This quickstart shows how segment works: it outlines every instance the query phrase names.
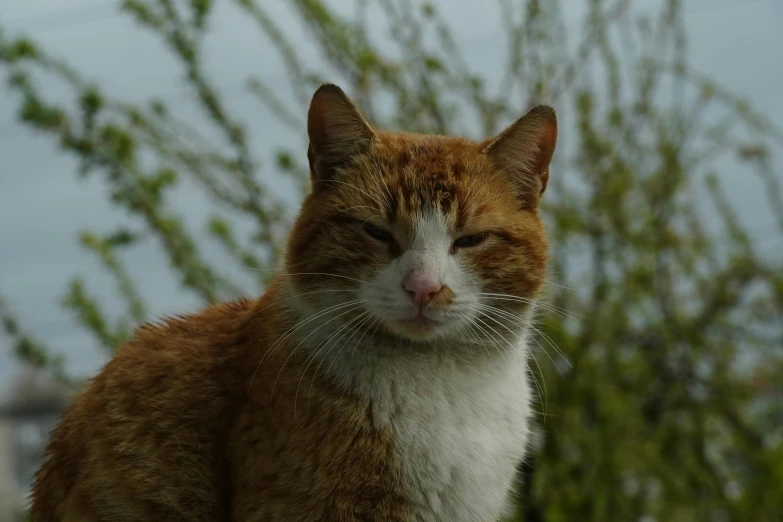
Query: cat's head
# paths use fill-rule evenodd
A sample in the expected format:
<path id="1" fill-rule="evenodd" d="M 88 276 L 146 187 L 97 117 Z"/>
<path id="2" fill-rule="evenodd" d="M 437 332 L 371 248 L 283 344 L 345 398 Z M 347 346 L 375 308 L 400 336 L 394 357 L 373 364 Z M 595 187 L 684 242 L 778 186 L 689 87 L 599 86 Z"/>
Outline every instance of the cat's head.
<path id="1" fill-rule="evenodd" d="M 494 331 L 529 309 L 541 287 L 547 261 L 547 243 L 537 207 L 546 187 L 557 135 L 556 115 L 550 107 L 538 106 L 494 138 L 479 143 L 456 137 L 379 132 L 370 126 L 338 86 L 324 85 L 315 92 L 308 115 L 309 150 L 312 190 L 304 202 L 290 238 L 286 256 L 286 271 L 297 301 L 313 312 L 323 313 L 315 323 L 341 324 L 355 339 L 364 332 L 378 330 L 388 335 L 416 341 L 457 339 Z"/>

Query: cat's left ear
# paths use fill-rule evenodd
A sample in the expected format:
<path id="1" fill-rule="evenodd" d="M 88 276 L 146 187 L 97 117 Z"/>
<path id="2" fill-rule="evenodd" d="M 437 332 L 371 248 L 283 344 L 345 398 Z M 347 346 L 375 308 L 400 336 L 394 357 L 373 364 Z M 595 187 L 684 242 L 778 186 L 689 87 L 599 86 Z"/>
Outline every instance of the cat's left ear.
<path id="1" fill-rule="evenodd" d="M 308 152 L 313 189 L 317 190 L 326 187 L 334 178 L 338 169 L 349 164 L 356 156 L 368 151 L 377 136 L 375 132 L 340 88 L 332 84 L 325 84 L 317 89 L 312 99 L 308 114 L 308 134 L 310 142 Z"/>
<path id="2" fill-rule="evenodd" d="M 534 108 L 493 139 L 483 145 L 483 151 L 492 161 L 497 169 L 508 173 L 517 187 L 524 208 L 535 209 L 538 203 L 546 188 L 549 176 L 549 166 L 555 149 L 557 137 L 557 125 L 556 114 L 553 108 L 541 105 Z"/>

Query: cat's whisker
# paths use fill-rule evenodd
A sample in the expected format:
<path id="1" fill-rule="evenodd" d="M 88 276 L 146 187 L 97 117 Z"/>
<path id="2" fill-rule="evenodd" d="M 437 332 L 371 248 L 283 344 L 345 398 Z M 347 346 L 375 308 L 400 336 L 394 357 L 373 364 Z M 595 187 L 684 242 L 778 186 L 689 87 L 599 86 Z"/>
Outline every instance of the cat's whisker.
<path id="1" fill-rule="evenodd" d="M 525 322 L 526 326 L 542 337 L 555 351 L 566 364 L 571 368 L 573 367 L 568 358 L 565 354 L 551 338 L 551 337 L 544 332 L 538 328 L 531 322 Z M 507 311 L 503 310 L 493 307 L 497 310 L 506 313 L 510 317 L 518 317 L 513 314 Z M 555 365 L 558 369 L 560 371 L 559 365 Z"/>
<path id="2" fill-rule="evenodd" d="M 383 174 L 383 172 L 378 163 L 377 159 L 374 155 L 372 158 L 375 166 L 377 177 L 383 184 L 390 203 L 396 200 L 395 199 L 391 192 Z"/>
<path id="3" fill-rule="evenodd" d="M 312 321 L 330 313 L 361 302 L 361 300 L 353 300 L 351 301 L 343 302 L 326 308 L 321 311 L 304 318 L 286 331 L 270 346 L 268 353 L 272 354 L 300 329 Z M 263 357 L 261 363 L 264 360 Z"/>
<path id="4" fill-rule="evenodd" d="M 282 269 L 281 265 L 277 267 L 271 268 L 248 267 L 247 268 L 254 271 L 265 272 L 271 271 L 272 272 L 279 273 Z M 302 261 L 300 262 L 291 264 L 286 266 L 291 267 L 298 266 L 309 263 L 309 261 Z"/>
<path id="5" fill-rule="evenodd" d="M 307 359 L 305 367 L 302 374 L 302 379 L 310 365 L 318 356 L 321 352 L 335 337 L 348 328 L 350 328 L 351 324 L 357 319 L 359 319 L 368 312 L 362 312 L 359 316 L 353 318 L 334 331 L 320 344 L 314 349 L 313 348 L 311 355 Z"/>
<path id="6" fill-rule="evenodd" d="M 305 361 L 305 364 L 299 384 L 306 374 L 309 367 L 323 349 L 338 335 L 347 328 L 349 328 L 352 322 L 356 319 L 353 318 L 329 334 L 327 338 L 310 351 L 310 353 Z M 298 386 L 297 388 L 297 394 L 298 392 Z"/>
<path id="7" fill-rule="evenodd" d="M 276 303 L 271 304 L 259 309 L 254 311 L 248 318 L 254 318 L 262 312 L 270 308 L 279 304 L 287 302 L 302 296 L 313 294 L 321 293 L 344 292 L 358 292 L 354 289 L 324 289 L 322 290 L 318 290 L 298 293 L 283 299 L 281 299 Z"/>
<path id="8" fill-rule="evenodd" d="M 351 334 L 342 345 L 333 359 L 329 367 L 326 371 L 326 374 L 329 375 L 333 366 L 346 344 L 351 339 L 358 329 L 362 325 L 368 320 L 372 318 L 372 316 L 369 312 L 365 312 L 367 318 L 360 323 L 358 327 L 354 328 Z M 320 361 L 315 373 L 317 373 L 324 359 L 326 359 L 334 346 L 324 355 L 321 361 Z M 309 397 L 311 390 L 308 393 L 308 397 Z M 311 389 L 312 387 L 312 380 L 311 382 Z M 315 377 L 314 374 L 313 381 Z M 361 338 L 358 340 L 361 341 Z"/>
<path id="9" fill-rule="evenodd" d="M 503 359 L 506 364 L 508 364 L 504 351 L 500 346 L 495 338 L 490 334 L 485 332 L 487 337 L 493 344 Z M 475 317 L 474 320 L 479 322 L 486 327 L 490 329 L 497 335 L 501 337 L 505 341 L 506 339 L 490 326 L 486 324 L 483 320 L 478 317 Z M 480 326 L 476 325 L 482 330 L 485 330 Z M 481 314 L 481 312 L 478 313 Z"/>
<path id="10" fill-rule="evenodd" d="M 337 278 L 344 279 L 356 282 L 363 284 L 366 284 L 366 282 L 359 279 L 348 276 L 337 274 L 321 272 L 300 272 L 292 273 L 282 272 L 278 275 L 289 277 L 295 276 L 310 275 L 318 275 Z"/>
<path id="11" fill-rule="evenodd" d="M 315 379 L 317 377 L 317 373 L 320 366 L 320 362 L 318 367 L 317 367 L 312 377 L 310 386 L 308 390 L 308 408 L 309 410 L 310 399 Z M 368 312 L 364 312 L 368 317 L 360 323 L 357 327 L 358 330 L 362 325 L 366 323 L 367 319 L 371 319 L 373 315 Z M 361 338 L 358 340 L 361 341 Z M 353 333 L 351 336 L 352 337 Z"/>
<path id="12" fill-rule="evenodd" d="M 367 157 L 360 154 L 357 154 L 360 162 L 365 169 L 372 172 L 372 168 L 370 165 Z M 381 197 L 383 200 L 383 204 L 379 203 L 379 206 L 384 206 L 382 205 L 391 203 L 386 199 L 385 195 L 381 193 Z M 354 146 L 357 153 L 361 150 L 359 144 L 354 137 Z M 379 186 L 376 179 L 370 177 L 370 179 L 375 185 L 377 189 Z M 368 197 L 372 197 L 370 195 L 365 193 Z M 375 157 L 373 155 L 373 161 L 375 161 Z"/>
<path id="13" fill-rule="evenodd" d="M 373 332 L 369 342 L 370 345 L 372 345 L 375 339 L 375 335 L 376 335 L 378 330 L 382 324 L 382 320 L 379 318 L 373 330 Z"/>
<path id="14" fill-rule="evenodd" d="M 283 363 L 274 382 L 270 395 L 270 405 L 271 405 L 275 389 L 284 368 L 291 358 L 302 344 L 311 336 L 323 327 L 345 315 L 361 308 L 361 303 L 347 310 L 335 317 L 328 320 L 317 327 L 301 340 L 290 352 L 288 356 Z"/>
<path id="15" fill-rule="evenodd" d="M 302 382 L 310 366 L 318 356 L 323 349 L 338 335 L 342 332 L 346 332 L 336 340 L 337 343 L 351 329 L 352 324 L 369 313 L 367 312 L 362 312 L 361 314 L 353 318 L 348 321 L 334 332 L 320 345 L 314 350 L 308 358 L 298 383 L 294 398 L 294 416 L 296 419 L 298 393 Z M 313 379 L 314 380 L 320 366 L 320 362 L 318 368 L 316 368 Z"/>
<path id="16" fill-rule="evenodd" d="M 544 375 L 541 367 L 536 358 L 534 353 L 531 350 L 530 353 L 539 371 L 541 378 L 541 382 L 543 385 L 543 399 L 541 403 L 543 411 L 546 411 L 548 399 L 546 385 Z M 521 336 L 507 325 L 499 321 L 483 311 L 479 311 L 483 316 L 494 321 L 499 325 L 505 328 L 518 339 L 519 342 L 524 342 Z M 534 372 L 530 371 L 531 375 L 536 383 L 536 385 L 539 390 L 540 395 L 542 391 Z M 539 346 L 543 349 L 537 340 L 533 339 Z M 480 305 L 478 306 L 484 309 L 485 305 Z M 541 395 L 538 396 L 541 400 Z"/>
<path id="17" fill-rule="evenodd" d="M 547 393 L 544 377 L 537 360 L 534 356 L 534 361 L 538 367 L 542 377 L 541 381 L 543 384 L 543 398 L 541 395 L 541 386 L 531 370 L 530 373 L 539 390 L 539 398 L 541 402 L 542 409 L 546 411 Z M 507 329 L 511 333 L 522 343 L 522 338 L 517 333 L 507 326 L 479 309 L 475 310 L 482 316 L 493 321 Z M 511 349 L 512 347 L 511 342 L 503 336 L 498 333 L 495 329 L 488 325 L 487 325 L 506 342 Z M 529 365 L 527 365 L 529 371 L 530 370 Z M 486 325 L 482 320 L 481 323 Z"/>
<path id="18" fill-rule="evenodd" d="M 547 343 L 551 346 L 567 365 L 572 366 L 565 355 L 548 335 L 534 326 L 531 321 L 526 321 L 521 317 L 502 309 L 488 305 L 478 305 L 486 310 L 501 316 L 513 322 L 518 326 L 522 328 L 529 328 L 544 338 Z M 535 338 L 534 336 L 533 339 L 547 356 L 562 376 L 562 372 L 551 356 Z"/>
<path id="19" fill-rule="evenodd" d="M 323 289 L 305 292 L 300 292 L 279 300 L 276 302 L 254 311 L 249 318 L 255 317 L 264 311 L 279 304 L 288 302 L 302 296 L 324 293 L 351 292 L 358 292 L 358 289 L 348 288 L 343 289 Z M 281 272 L 279 275 L 284 276 L 307 275 L 321 275 L 334 277 L 356 281 L 360 283 L 364 283 L 361 280 L 337 274 L 315 272 L 285 273 Z M 325 309 L 321 311 L 327 311 Z"/>
<path id="20" fill-rule="evenodd" d="M 550 345 L 566 364 L 571 368 L 573 368 L 568 358 L 565 354 L 557 345 L 551 338 L 551 337 L 544 332 L 538 328 L 533 324 L 528 324 L 529 328 L 539 335 L 544 338 L 546 342 Z"/>
<path id="21" fill-rule="evenodd" d="M 362 222 L 361 226 L 364 227 L 367 223 L 368 222 L 374 218 L 378 217 L 378 214 L 374 214 L 366 219 Z"/>
<path id="22" fill-rule="evenodd" d="M 267 351 L 261 359 L 256 369 L 256 372 L 267 357 L 271 357 L 284 344 L 287 339 L 309 322 L 341 308 L 345 305 L 353 304 L 353 302 L 349 301 L 350 302 L 337 304 L 327 308 L 315 314 L 304 318 L 292 326 L 280 335 L 276 341 L 272 343 Z M 252 377 L 249 386 L 249 388 L 252 384 Z M 255 372 L 253 376 L 255 378 Z"/>
<path id="23" fill-rule="evenodd" d="M 495 300 L 501 300 L 518 302 L 526 304 L 530 304 L 550 312 L 563 318 L 567 317 L 575 320 L 579 320 L 576 315 L 568 311 L 550 303 L 544 301 L 518 296 L 503 294 L 479 293 L 477 296 Z"/>
<path id="24" fill-rule="evenodd" d="M 313 375 L 313 378 L 310 383 L 310 389 L 311 389 L 323 361 L 331 352 L 340 340 L 344 338 L 349 333 L 351 334 L 349 339 L 354 335 L 359 327 L 367 321 L 371 315 L 370 312 L 365 311 L 360 314 L 349 321 L 346 325 L 349 329 L 342 328 L 343 332 L 334 342 L 327 352 L 320 359 Z M 336 334 L 340 332 L 339 331 L 334 333 Z"/>
<path id="25" fill-rule="evenodd" d="M 394 199 L 387 185 L 382 172 L 375 156 L 372 156 L 373 166 L 369 165 L 369 159 L 365 156 L 361 160 L 367 170 L 372 171 L 374 166 L 376 176 L 370 178 L 380 192 L 385 204 L 389 207 L 392 206 Z M 381 182 L 385 186 L 381 187 Z"/>
<path id="26" fill-rule="evenodd" d="M 274 347 L 285 342 L 297 332 L 313 321 L 330 313 L 350 307 L 347 313 L 361 306 L 364 302 L 364 300 L 355 300 L 332 306 L 325 310 L 309 316 L 306 320 L 299 322 L 295 328 L 284 338 L 282 338 L 271 345 Z M 303 341 L 305 340 L 319 329 L 333 320 L 340 317 L 345 314 L 341 314 L 318 326 L 307 335 Z"/>
<path id="27" fill-rule="evenodd" d="M 348 186 L 360 192 L 374 201 L 378 206 L 376 209 L 381 214 L 384 206 L 382 202 L 364 190 L 350 183 L 344 182 L 346 181 L 332 179 L 330 182 L 333 183 L 343 184 Z"/>
<path id="28" fill-rule="evenodd" d="M 262 357 L 257 366 L 251 378 L 248 388 L 248 393 L 255 377 L 261 365 L 267 357 L 271 358 L 290 336 L 294 334 L 296 331 L 310 322 L 324 315 L 359 302 L 362 300 L 354 300 L 334 305 L 327 308 L 300 321 L 286 331 L 273 343 Z"/>
<path id="29" fill-rule="evenodd" d="M 577 291 L 578 289 L 566 286 L 546 280 L 546 279 L 530 274 L 530 276 L 543 282 L 551 285 L 557 287 L 568 290 Z"/>
<path id="30" fill-rule="evenodd" d="M 366 209 L 377 210 L 376 208 L 371 206 L 365 205 L 354 205 L 356 206 L 352 206 L 345 209 L 340 209 L 339 212 L 342 213 L 349 213 L 350 210 L 359 209 Z"/>
<path id="31" fill-rule="evenodd" d="M 489 299 L 511 301 L 534 305 L 549 311 L 561 317 L 567 317 L 577 321 L 586 318 L 583 316 L 579 315 L 547 302 L 509 294 L 493 293 L 475 293 L 471 295 L 478 297 L 483 297 Z"/>
<path id="32" fill-rule="evenodd" d="M 473 191 L 480 176 L 474 175 L 471 181 L 466 190 L 466 200 L 470 201 L 474 200 L 473 195 Z M 486 161 L 482 158 L 479 168 L 482 169 L 486 165 Z"/>
<path id="33" fill-rule="evenodd" d="M 476 331 L 476 327 L 473 321 L 467 321 L 463 324 L 465 324 L 468 330 L 473 336 L 476 341 L 476 343 L 482 347 L 489 358 L 491 356 L 486 344 L 482 339 L 480 335 Z M 468 318 L 467 314 L 464 315 Z"/>
<path id="34" fill-rule="evenodd" d="M 533 380 L 539 395 L 539 402 L 542 407 L 541 414 L 545 415 L 547 410 L 548 398 L 544 374 L 534 352 L 530 351 L 530 354 L 538 370 L 541 379 L 538 378 L 530 365 L 526 363 L 527 368 L 531 377 Z"/>
<path id="35" fill-rule="evenodd" d="M 379 325 L 380 325 L 381 319 L 376 317 L 370 323 L 363 332 L 362 334 L 355 345 L 349 357 L 353 357 L 354 354 L 356 349 L 359 345 L 366 334 L 373 325 L 377 323 Z"/>
<path id="36" fill-rule="evenodd" d="M 565 363 L 571 368 L 573 367 L 568 359 L 565 355 L 554 342 L 549 336 L 532 324 L 528 327 L 543 338 L 556 352 Z M 564 377 L 562 372 L 560 368 L 550 356 L 549 356 L 558 372 Z"/>

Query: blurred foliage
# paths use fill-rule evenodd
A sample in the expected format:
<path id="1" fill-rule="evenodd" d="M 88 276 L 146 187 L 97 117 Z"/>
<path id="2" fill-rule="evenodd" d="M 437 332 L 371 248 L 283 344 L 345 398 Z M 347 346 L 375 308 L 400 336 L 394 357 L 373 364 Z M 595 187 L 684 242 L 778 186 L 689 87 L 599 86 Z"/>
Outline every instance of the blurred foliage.
<path id="1" fill-rule="evenodd" d="M 540 433 L 517 496 L 519 521 L 614 520 L 702 521 L 783 520 L 783 265 L 765 255 L 718 180 L 719 160 L 733 156 L 735 177 L 763 183 L 776 234 L 783 235 L 783 190 L 770 153 L 783 142 L 781 131 L 750 105 L 694 70 L 688 62 L 683 7 L 677 0 L 662 1 L 657 12 L 639 10 L 632 0 L 584 0 L 583 40 L 566 30 L 562 9 L 573 4 L 558 0 L 496 0 L 505 49 L 488 58 L 502 64 L 502 75 L 492 79 L 476 74 L 463 56 L 464 43 L 441 15 L 446 6 L 411 0 L 355 0 L 350 11 L 320 0 L 289 0 L 288 5 L 308 42 L 295 41 L 261 0 L 225 0 L 255 23 L 267 45 L 263 52 L 276 52 L 286 67 L 288 86 L 285 96 L 269 87 L 263 75 L 248 77 L 247 88 L 280 124 L 305 136 L 304 113 L 313 89 L 325 79 L 343 85 L 370 120 L 382 128 L 487 137 L 540 99 L 556 106 L 562 119 L 561 140 L 544 208 L 553 247 L 552 274 L 546 286 L 550 306 L 541 315 L 537 378 L 542 385 Z M 149 319 L 147 305 L 122 259 L 142 242 L 157 242 L 184 290 L 209 303 L 249 290 L 232 279 L 241 273 L 263 288 L 278 260 L 292 213 L 268 182 L 285 177 L 304 190 L 307 174 L 304 145 L 295 151 L 283 148 L 263 168 L 250 143 L 246 121 L 230 110 L 227 98 L 205 67 L 206 40 L 216 4 L 208 0 L 124 0 L 121 10 L 158 38 L 181 66 L 184 85 L 210 124 L 193 128 L 161 100 L 139 105 L 116 98 L 31 41 L 0 32 L 0 67 L 19 102 L 19 120 L 53 139 L 81 163 L 80 176 L 102 176 L 113 204 L 127 212 L 129 228 L 104 233 L 84 231 L 80 240 L 114 278 L 128 314 L 112 320 L 89 292 L 89 279 L 73 278 L 63 303 L 107 351 L 116 348 L 139 322 Z M 217 209 L 200 235 L 173 210 L 170 194 L 185 182 L 195 182 Z M 61 362 L 23 330 L 7 306 L 0 310 L 18 358 L 62 374 Z M 45 96 L 36 79 L 44 71 L 71 87 L 72 103 L 60 104 Z M 220 244 L 235 266 L 208 262 L 202 252 Z M 315 66 L 302 57 L 308 47 L 319 52 Z"/>

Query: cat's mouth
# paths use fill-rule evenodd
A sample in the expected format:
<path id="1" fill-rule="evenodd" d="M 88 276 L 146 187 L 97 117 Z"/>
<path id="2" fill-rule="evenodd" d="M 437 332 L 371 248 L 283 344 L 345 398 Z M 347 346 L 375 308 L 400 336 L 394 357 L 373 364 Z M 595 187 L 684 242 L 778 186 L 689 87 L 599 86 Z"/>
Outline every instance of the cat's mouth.
<path id="1" fill-rule="evenodd" d="M 425 338 L 429 337 L 445 323 L 443 321 L 430 317 L 420 312 L 414 316 L 395 321 L 397 329 L 406 334 L 406 336 L 416 338 Z"/>
<path id="2" fill-rule="evenodd" d="M 437 324 L 440 321 L 424 316 L 421 312 L 412 318 L 407 320 L 407 323 L 419 327 L 431 327 Z"/>

